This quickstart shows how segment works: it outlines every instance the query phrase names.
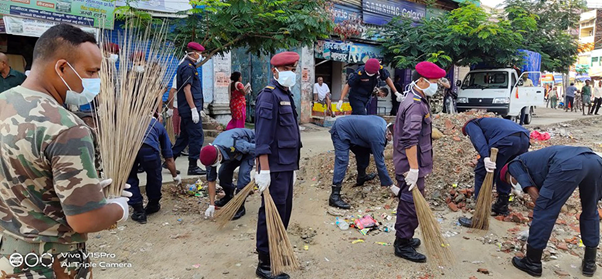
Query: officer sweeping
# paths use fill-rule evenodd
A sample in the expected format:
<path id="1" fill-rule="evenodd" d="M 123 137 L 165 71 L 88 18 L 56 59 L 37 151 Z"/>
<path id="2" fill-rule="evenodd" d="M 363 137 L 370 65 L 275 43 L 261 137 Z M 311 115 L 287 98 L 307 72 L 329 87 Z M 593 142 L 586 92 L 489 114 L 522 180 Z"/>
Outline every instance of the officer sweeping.
<path id="1" fill-rule="evenodd" d="M 170 140 L 167 132 L 163 125 L 155 118 L 153 117 L 148 127 L 145 135 L 143 144 L 137 154 L 134 164 L 127 181 L 131 186 L 129 190 L 133 194 L 128 203 L 134 210 L 131 219 L 145 225 L 147 221 L 147 215 L 155 213 L 160 210 L 160 205 L 162 182 L 162 176 L 161 155 L 162 155 L 176 185 L 181 185 L 181 177 L 178 175 L 172 153 Z M 143 207 L 143 198 L 140 191 L 137 173 L 139 168 L 146 172 L 147 177 L 146 192 L 148 198 L 148 202 L 146 208 Z"/>
<path id="2" fill-rule="evenodd" d="M 394 148 L 393 159 L 395 167 L 396 178 L 400 189 L 398 191 L 399 201 L 396 216 L 396 239 L 394 243 L 395 255 L 414 262 L 426 262 L 426 257 L 415 250 L 420 244 L 420 240 L 413 237 L 415 229 L 419 226 L 411 190 L 417 186 L 422 193 L 424 193 L 425 176 L 432 172 L 433 167 L 432 136 L 432 119 L 430 113 L 430 107 L 425 97 L 436 94 L 438 87 L 437 81 L 446 75 L 445 70 L 430 62 L 422 62 L 416 65 L 415 71 L 412 76 L 411 88 L 406 97 L 401 103 L 396 118 L 394 129 Z"/>
<path id="3" fill-rule="evenodd" d="M 600 228 L 597 204 L 602 197 L 602 158 L 588 148 L 584 147 L 562 146 L 553 146 L 520 155 L 515 159 L 503 167 L 500 174 L 506 183 L 511 183 L 516 190 L 528 193 L 535 203 L 532 222 L 527 243 L 527 252 L 524 258 L 514 257 L 511 262 L 515 267 L 533 276 L 541 276 L 542 272 L 541 258 L 562 207 L 578 186 L 579 196 L 581 200 L 582 212 L 579 218 L 582 241 L 585 246 L 585 254 L 582 263 L 582 274 L 589 277 L 593 276 L 596 270 L 596 254 L 600 238 Z"/>
<path id="4" fill-rule="evenodd" d="M 384 154 L 385 145 L 392 139 L 392 124 L 388 125 L 382 117 L 376 116 L 365 116 L 353 115 L 337 119 L 330 131 L 335 151 L 335 161 L 332 190 L 329 200 L 329 205 L 345 209 L 349 209 L 351 207 L 340 198 L 341 184 L 346 174 L 349 158 L 349 149 L 355 154 L 357 162 L 357 169 L 358 173 L 357 177 L 356 186 L 362 186 L 366 181 L 370 181 L 376 177 L 375 173 L 365 174 L 370 161 L 370 154 L 373 154 L 375 163 L 382 186 L 393 187 L 393 182 L 389 176 L 385 163 Z"/>
<path id="5" fill-rule="evenodd" d="M 200 156 L 201 163 L 207 167 L 207 179 L 209 186 L 209 192 L 210 204 L 205 213 L 205 217 L 213 217 L 216 206 L 221 207 L 225 206 L 233 197 L 235 193 L 235 189 L 232 182 L 234 170 L 239 167 L 236 191 L 241 191 L 251 180 L 250 174 L 254 165 L 255 153 L 255 132 L 249 129 L 237 128 L 220 133 L 215 139 L 213 143 L 202 148 Z M 215 202 L 216 188 L 216 180 L 218 176 L 217 168 L 217 164 L 221 164 L 219 171 L 220 184 L 223 188 L 226 195 L 221 199 Z M 246 214 L 244 203 L 232 219 L 235 221 Z"/>
<path id="6" fill-rule="evenodd" d="M 290 88 L 294 86 L 296 81 L 296 70 L 299 58 L 298 54 L 294 52 L 284 52 L 274 55 L 271 60 L 273 79 L 262 91 L 257 97 L 256 106 L 256 124 L 255 128 L 256 136 L 256 148 L 255 152 L 258 157 L 257 173 L 254 178 L 261 193 L 270 186 L 270 192 L 285 228 L 288 227 L 292 209 L 293 187 L 295 180 L 295 171 L 299 169 L 300 148 L 302 147 L 297 120 L 297 112 Z M 269 278 L 284 279 L 289 278 L 288 274 L 271 274 L 268 238 L 266 222 L 265 206 L 262 199 L 262 204 L 259 210 L 257 229 L 257 249 L 259 261 L 256 273 L 260 278 Z"/>
<path id="7" fill-rule="evenodd" d="M 200 78 L 197 71 L 196 64 L 202 60 L 201 52 L 204 51 L 204 47 L 196 42 L 190 42 L 187 46 L 187 55 L 185 60 L 178 66 L 176 78 L 177 78 L 177 100 L 178 112 L 181 119 L 180 126 L 180 133 L 173 147 L 174 158 L 177 158 L 188 145 L 189 147 L 189 162 L 188 175 L 203 175 L 207 172 L 200 168 L 197 163 L 200 155 L 200 151 L 203 144 L 204 136 L 202 125 L 201 116 L 204 115 L 203 108 L 203 95 Z"/>
<path id="8" fill-rule="evenodd" d="M 378 79 L 385 81 L 395 95 L 397 95 L 398 101 L 401 101 L 401 94 L 396 89 L 388 71 L 381 66 L 379 60 L 372 58 L 366 61 L 365 65 L 358 68 L 349 78 L 346 85 L 344 87 L 339 101 L 337 104 L 337 110 L 341 110 L 345 96 L 349 93 L 349 102 L 352 108 L 352 114 L 357 115 L 366 115 L 366 106 L 370 99 L 375 88 L 378 84 Z"/>
<path id="9" fill-rule="evenodd" d="M 473 145 L 478 152 L 480 157 L 475 168 L 475 193 L 474 198 L 477 199 L 481 187 L 487 172 L 494 172 L 495 182 L 498 195 L 498 199 L 492 207 L 492 213 L 496 215 L 509 215 L 508 207 L 509 195 L 511 191 L 511 185 L 503 181 L 499 175 L 499 171 L 496 166 L 502 166 L 519 155 L 527 152 L 530 144 L 529 139 L 529 132 L 523 127 L 512 121 L 500 118 L 480 118 L 470 120 L 466 122 L 462 129 L 462 133 L 470 138 Z M 472 227 L 472 218 L 461 217 L 459 221 L 462 226 L 468 227 Z M 489 151 L 494 147 L 498 149 L 498 153 L 496 162 L 491 161 Z"/>

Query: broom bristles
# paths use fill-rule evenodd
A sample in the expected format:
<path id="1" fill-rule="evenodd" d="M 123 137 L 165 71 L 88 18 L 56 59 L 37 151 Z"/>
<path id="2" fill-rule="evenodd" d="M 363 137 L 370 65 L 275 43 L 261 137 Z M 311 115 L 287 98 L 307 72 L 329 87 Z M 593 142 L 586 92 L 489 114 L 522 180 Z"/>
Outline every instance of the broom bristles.
<path id="1" fill-rule="evenodd" d="M 412 194 L 420 227 L 422 232 L 427 253 L 430 258 L 434 259 L 434 262 L 441 266 L 451 266 L 455 260 L 455 257 L 449 245 L 441 233 L 439 224 L 431 210 L 429 205 L 417 187 L 412 190 Z"/>
<path id="2" fill-rule="evenodd" d="M 256 182 L 252 181 L 246 186 L 233 198 L 222 208 L 216 213 L 215 220 L 218 224 L 218 228 L 221 229 L 230 221 L 231 221 L 234 216 L 243 204 L 247 197 L 255 187 L 255 183 Z"/>
<path id="3" fill-rule="evenodd" d="M 472 227 L 476 229 L 483 230 L 489 230 L 489 218 L 491 214 L 492 192 L 493 185 L 495 172 L 487 172 L 486 176 L 482 185 L 480 189 L 475 212 L 473 216 L 472 223 Z M 490 158 L 492 162 L 496 162 L 498 150 L 497 148 L 491 148 L 490 154 Z"/>
<path id="4" fill-rule="evenodd" d="M 266 217 L 266 223 L 268 235 L 271 266 L 272 275 L 278 275 L 284 272 L 296 270 L 300 268 L 299 262 L 296 257 L 292 246 L 288 237 L 288 235 L 276 206 L 269 192 L 268 188 L 263 193 Z"/>
<path id="5" fill-rule="evenodd" d="M 173 121 L 172 117 L 167 117 L 169 118 L 164 118 L 165 126 L 167 132 L 171 143 L 172 145 L 174 144 L 176 139 L 175 137 Z"/>

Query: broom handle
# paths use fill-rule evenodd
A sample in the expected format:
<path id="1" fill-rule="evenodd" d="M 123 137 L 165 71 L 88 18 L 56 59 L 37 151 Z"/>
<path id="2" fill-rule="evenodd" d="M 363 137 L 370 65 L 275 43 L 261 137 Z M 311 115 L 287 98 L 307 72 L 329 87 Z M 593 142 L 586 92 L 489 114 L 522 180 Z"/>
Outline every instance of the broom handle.
<path id="1" fill-rule="evenodd" d="M 492 147 L 490 151 L 490 160 L 495 163 L 497 159 L 498 151 L 498 149 L 494 147 Z"/>

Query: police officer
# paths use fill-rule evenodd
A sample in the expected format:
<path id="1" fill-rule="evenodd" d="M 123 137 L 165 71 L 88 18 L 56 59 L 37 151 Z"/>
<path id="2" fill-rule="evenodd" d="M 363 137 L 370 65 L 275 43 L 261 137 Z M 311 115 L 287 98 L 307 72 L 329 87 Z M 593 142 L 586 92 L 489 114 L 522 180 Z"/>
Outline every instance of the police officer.
<path id="1" fill-rule="evenodd" d="M 196 66 L 202 59 L 201 53 L 205 48 L 196 42 L 190 42 L 187 46 L 187 54 L 186 58 L 178 67 L 176 76 L 177 78 L 177 92 L 178 112 L 181 119 L 180 126 L 180 133 L 173 147 L 174 158 L 177 158 L 188 145 L 189 147 L 189 162 L 188 175 L 205 175 L 206 171 L 197 166 L 197 162 L 199 158 L 201 148 L 203 144 L 204 136 L 202 125 L 201 116 L 204 116 L 203 107 L 203 95 L 200 78 L 199 78 Z"/>
<path id="2" fill-rule="evenodd" d="M 255 152 L 255 133 L 252 129 L 236 128 L 221 133 L 214 139 L 213 143 L 202 148 L 200 156 L 201 163 L 207 167 L 207 179 L 209 186 L 209 192 L 210 204 L 205 213 L 205 217 L 213 217 L 215 210 L 215 206 L 222 207 L 226 205 L 234 196 L 235 189 L 232 182 L 234 170 L 239 167 L 238 177 L 236 190 L 240 192 L 251 180 L 250 173 L 254 166 Z M 221 199 L 215 202 L 216 188 L 216 180 L 218 176 L 217 168 L 217 164 L 221 164 L 219 172 L 220 185 L 222 186 L 226 195 Z M 246 214 L 244 203 L 232 219 L 235 221 Z"/>
<path id="3" fill-rule="evenodd" d="M 388 71 L 381 66 L 379 60 L 372 58 L 366 61 L 365 65 L 358 68 L 349 78 L 346 85 L 344 87 L 339 101 L 337 105 L 337 110 L 341 110 L 345 96 L 349 93 L 349 102 L 352 108 L 352 114 L 357 115 L 366 115 L 366 106 L 369 101 L 370 100 L 375 88 L 378 84 L 378 79 L 384 80 L 391 89 L 393 93 L 397 96 L 399 102 L 401 99 L 401 94 L 396 89 Z"/>
<path id="4" fill-rule="evenodd" d="M 385 145 L 392 139 L 392 124 L 388 125 L 382 117 L 376 116 L 367 116 L 353 115 L 337 119 L 330 131 L 333 144 L 335 148 L 335 161 L 332 190 L 329 200 L 329 205 L 345 209 L 349 209 L 351 207 L 340 198 L 341 184 L 345 176 L 349 159 L 349 149 L 355 154 L 357 162 L 357 169 L 358 173 L 356 186 L 362 186 L 366 181 L 370 181 L 376 177 L 375 173 L 365 174 L 370 161 L 370 154 L 373 153 L 374 159 L 382 186 L 393 187 L 393 182 L 389 176 L 385 163 L 384 154 Z"/>
<path id="5" fill-rule="evenodd" d="M 466 122 L 462 129 L 462 133 L 470 138 L 473 145 L 480 155 L 480 158 L 475 168 L 475 193 L 474 198 L 477 199 L 481 187 L 487 172 L 495 172 L 495 183 L 497 188 L 498 198 L 496 202 L 492 207 L 492 213 L 496 215 L 509 215 L 508 207 L 509 195 L 511 191 L 511 185 L 502 180 L 496 167 L 497 165 L 502 166 L 520 154 L 527 152 L 530 144 L 529 139 L 529 132 L 523 127 L 512 121 L 500 118 L 480 118 L 478 119 L 472 119 Z M 461 217 L 459 221 L 462 226 L 468 227 L 472 227 L 472 218 Z M 498 153 L 496 162 L 491 161 L 489 151 L 494 147 L 498 149 Z"/>
<path id="6" fill-rule="evenodd" d="M 394 243 L 395 255 L 414 262 L 426 262 L 426 257 L 415 250 L 420 244 L 420 240 L 413 237 L 415 229 L 419 226 L 411 190 L 416 186 L 424 193 L 425 176 L 431 173 L 433 166 L 432 139 L 431 135 L 432 129 L 432 119 L 430 113 L 430 107 L 425 97 L 436 94 L 438 87 L 437 81 L 447 73 L 432 62 L 421 62 L 416 65 L 415 71 L 412 76 L 411 88 L 406 97 L 401 103 L 396 118 L 394 129 L 394 151 L 393 155 L 396 177 L 400 189 L 397 193 L 399 200 L 396 216 L 396 239 Z"/>
<path id="7" fill-rule="evenodd" d="M 513 257 L 512 262 L 515 267 L 533 276 L 541 276 L 542 272 L 541 257 L 549 239 L 556 220 L 563 206 L 578 186 L 582 208 L 582 212 L 579 219 L 583 244 L 585 245 L 585 254 L 582 263 L 582 274 L 591 278 L 596 270 L 596 254 L 600 238 L 599 214 L 597 208 L 597 203 L 602 197 L 602 158 L 587 147 L 561 146 L 552 146 L 520 155 L 502 168 L 500 175 L 518 191 L 528 193 L 536 204 L 533 213 L 533 219 L 529 233 L 526 257 Z"/>
<path id="8" fill-rule="evenodd" d="M 257 173 L 254 178 L 261 193 L 270 186 L 270 192 L 285 227 L 288 227 L 292 209 L 293 187 L 295 180 L 295 171 L 299 169 L 300 149 L 302 147 L 298 125 L 296 108 L 290 88 L 294 86 L 296 81 L 296 70 L 299 58 L 298 54 L 294 52 L 284 52 L 274 55 L 271 60 L 273 77 L 272 81 L 262 91 L 257 97 L 256 106 L 256 124 L 255 128 L 256 136 L 256 153 L 258 160 Z M 255 273 L 262 278 L 270 278 L 285 279 L 290 277 L 286 274 L 271 274 L 265 208 L 263 201 L 259 211 L 257 230 L 257 248 L 259 263 Z"/>
<path id="9" fill-rule="evenodd" d="M 170 139 L 165 128 L 157 119 L 153 117 L 147 129 L 143 144 L 139 150 L 132 169 L 126 182 L 131 185 L 130 191 L 133 195 L 128 203 L 134 210 L 131 219 L 142 224 L 146 224 L 148 215 L 158 212 L 160 209 L 162 179 L 161 154 L 165 160 L 166 164 L 177 186 L 181 184 L 181 177 L 177 173 L 175 162 L 173 158 Z M 139 182 L 137 175 L 139 168 L 146 172 L 147 178 L 146 190 L 148 201 L 146 208 L 143 207 L 143 198 L 140 191 Z"/>

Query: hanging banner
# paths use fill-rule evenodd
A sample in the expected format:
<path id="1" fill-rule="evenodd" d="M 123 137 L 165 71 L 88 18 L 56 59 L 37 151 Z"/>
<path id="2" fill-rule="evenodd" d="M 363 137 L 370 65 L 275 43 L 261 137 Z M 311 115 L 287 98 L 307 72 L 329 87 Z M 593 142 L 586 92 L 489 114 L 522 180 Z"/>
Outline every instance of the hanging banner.
<path id="1" fill-rule="evenodd" d="M 100 27 L 108 29 L 113 29 L 114 19 L 115 2 L 111 0 L 46 0 L 42 1 L 34 0 L 2 0 L 0 3 L 0 14 L 11 15 L 33 19 L 46 20 L 83 26 L 96 27 Z"/>
<path id="2" fill-rule="evenodd" d="M 7 34 L 32 37 L 39 37 L 47 30 L 51 27 L 55 25 L 59 24 L 59 22 L 51 21 L 47 21 L 34 19 L 13 17 L 9 16 L 4 16 L 3 18 L 6 29 Z M 95 35 L 97 34 L 97 29 L 88 27 L 81 27 L 82 30 L 91 33 Z"/>
<path id="3" fill-rule="evenodd" d="M 315 57 L 318 58 L 335 61 L 342 62 L 347 62 L 349 55 L 349 46 L 347 43 L 338 41 L 323 40 L 316 43 L 315 52 Z"/>
<path id="4" fill-rule="evenodd" d="M 383 58 L 380 47 L 364 44 L 360 44 L 356 43 L 350 46 L 349 55 L 349 63 L 358 63 L 362 64 L 366 62 L 369 58 L 374 58 L 382 60 Z"/>
<path id="5" fill-rule="evenodd" d="M 0 34 L 5 34 L 6 32 L 4 21 L 3 17 L 1 15 L 0 18 Z"/>
<path id="6" fill-rule="evenodd" d="M 410 18 L 414 21 L 420 21 L 426 14 L 426 7 L 425 5 L 404 1 L 382 0 L 364 0 L 362 3 L 364 24 L 385 25 L 394 17 L 405 16 Z"/>

